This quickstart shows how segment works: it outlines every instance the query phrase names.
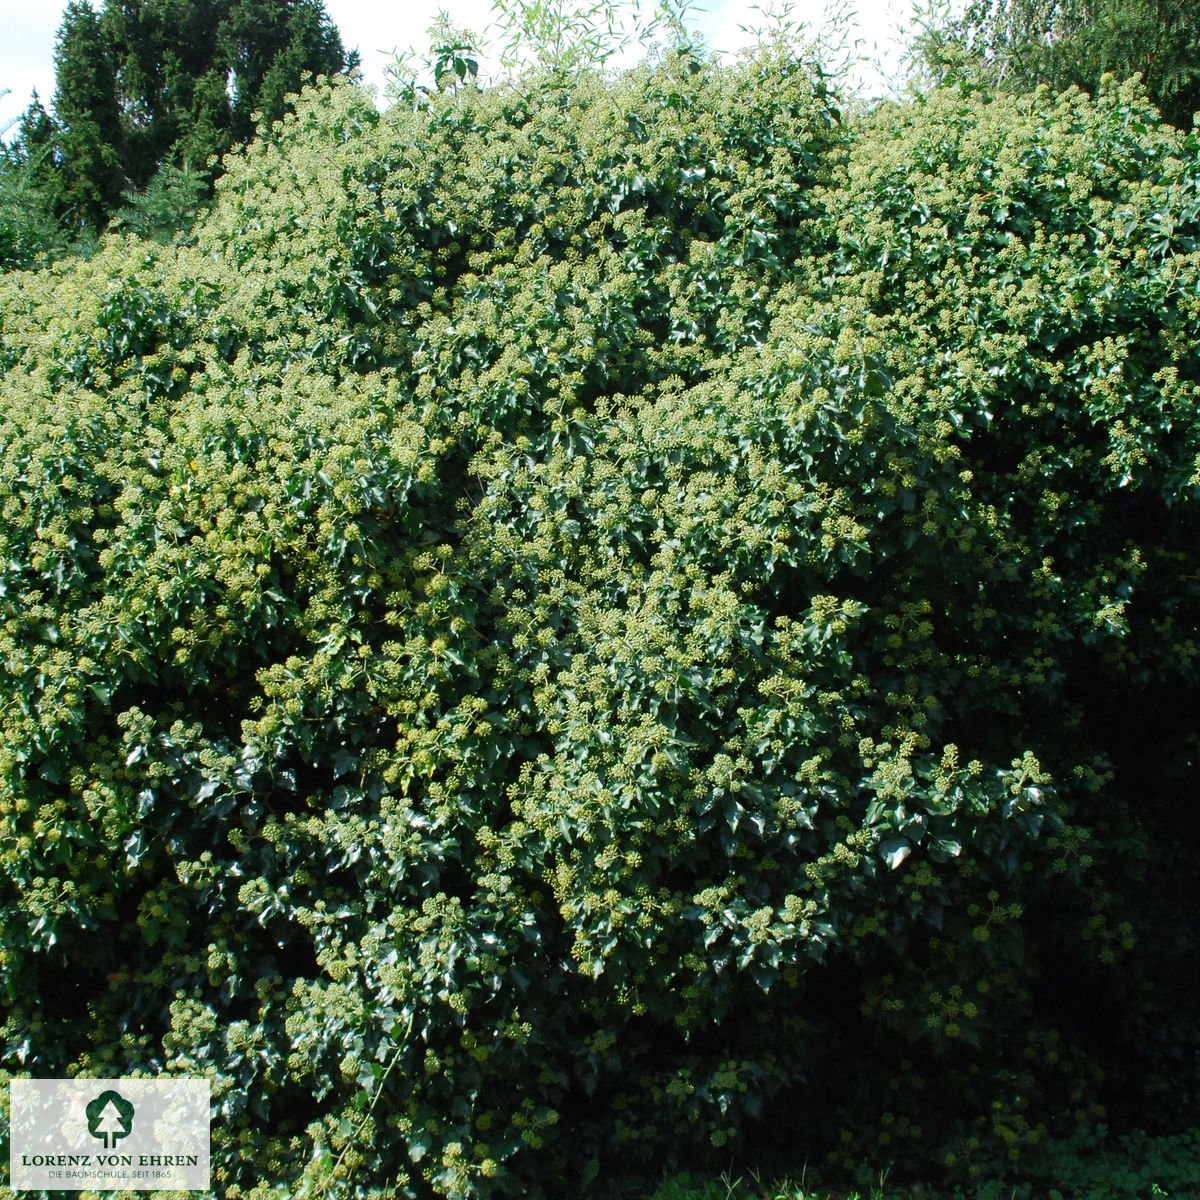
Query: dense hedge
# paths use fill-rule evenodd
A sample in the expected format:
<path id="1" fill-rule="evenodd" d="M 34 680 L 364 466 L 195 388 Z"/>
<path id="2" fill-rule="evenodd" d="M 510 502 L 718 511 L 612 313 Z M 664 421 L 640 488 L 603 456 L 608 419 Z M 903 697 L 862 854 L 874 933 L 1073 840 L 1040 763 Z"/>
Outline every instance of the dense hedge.
<path id="1" fill-rule="evenodd" d="M 351 86 L 320 89 L 228 165 L 215 208 L 185 245 L 110 239 L 94 258 L 0 280 L 2 714 L 0 960 L 6 985 L 5 1063 L 16 1074 L 205 1073 L 214 1083 L 217 1195 L 563 1195 L 586 1177 L 654 1178 L 671 1165 L 931 1171 L 1020 1170 L 1044 1140 L 1101 1122 L 1163 1128 L 1200 1099 L 1196 869 L 1184 822 L 1197 747 L 1197 507 L 1198 143 L 1156 123 L 1134 91 L 995 99 L 948 89 L 852 123 L 796 60 L 766 52 L 734 69 L 679 56 L 611 82 L 559 75 L 379 116 Z"/>

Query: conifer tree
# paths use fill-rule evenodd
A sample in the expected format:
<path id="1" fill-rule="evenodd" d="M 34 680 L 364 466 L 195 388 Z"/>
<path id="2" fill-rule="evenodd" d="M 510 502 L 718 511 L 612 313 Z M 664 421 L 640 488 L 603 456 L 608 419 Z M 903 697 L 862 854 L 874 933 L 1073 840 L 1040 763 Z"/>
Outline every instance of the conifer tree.
<path id="1" fill-rule="evenodd" d="M 62 166 L 62 185 L 58 201 L 70 226 L 99 225 L 120 197 L 124 183 L 122 164 L 123 134 L 113 50 L 98 15 L 85 0 L 71 0 L 58 34 L 55 53 L 56 85 L 54 102 L 58 150 Z"/>
<path id="2" fill-rule="evenodd" d="M 210 159 L 253 136 L 256 113 L 273 120 L 284 114 L 287 96 L 299 90 L 306 75 L 334 75 L 357 65 L 357 53 L 347 53 L 320 0 L 107 0 L 99 12 L 84 0 L 70 0 L 59 32 L 55 59 L 57 76 L 52 120 L 38 105 L 27 113 L 28 136 L 54 142 L 54 151 L 40 169 L 39 184 L 54 193 L 58 213 L 75 229 L 102 227 L 131 191 L 142 191 L 164 167 L 211 177 Z M 29 156 L 32 149 L 23 126 L 17 152 Z"/>
<path id="3" fill-rule="evenodd" d="M 347 56 L 337 31 L 328 20 L 321 0 L 239 0 L 221 5 L 229 10 L 222 22 L 218 37 L 220 61 L 230 73 L 232 97 L 230 112 L 231 131 L 235 140 L 246 141 L 253 132 L 253 112 L 260 111 L 269 119 L 278 119 L 285 110 L 284 96 L 296 90 L 303 72 L 331 75 L 357 65 L 357 53 Z"/>
<path id="4" fill-rule="evenodd" d="M 123 163 L 130 183 L 143 187 L 161 163 L 175 157 L 171 152 L 197 119 L 223 134 L 228 128 L 224 73 L 216 60 L 222 10 L 230 6 L 217 0 L 107 0 L 103 17 L 105 32 L 114 51 L 117 85 L 122 99 L 124 148 Z M 201 147 L 189 147 L 192 153 L 218 153 L 228 147 L 228 137 L 217 136 L 206 139 Z M 211 73 L 220 77 L 220 95 L 215 106 L 204 103 Z M 201 90 L 201 103 L 197 106 L 197 89 Z"/>
<path id="5" fill-rule="evenodd" d="M 18 135 L 10 145 L 0 146 L 0 271 L 33 265 L 41 253 L 58 249 L 65 241 L 65 234 L 56 216 L 59 179 L 54 156 L 54 125 L 34 91 L 30 108 L 17 120 Z"/>

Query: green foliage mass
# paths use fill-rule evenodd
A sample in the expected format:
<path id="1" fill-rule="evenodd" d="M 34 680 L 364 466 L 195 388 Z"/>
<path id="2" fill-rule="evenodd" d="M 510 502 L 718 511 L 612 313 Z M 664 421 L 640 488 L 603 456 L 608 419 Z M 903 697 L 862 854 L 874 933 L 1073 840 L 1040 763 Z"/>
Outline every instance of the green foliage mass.
<path id="1" fill-rule="evenodd" d="M 1200 9 L 1185 0 L 971 0 L 954 13 L 945 8 L 920 39 L 928 66 L 954 71 L 971 62 L 993 81 L 1013 90 L 1030 90 L 1042 82 L 1058 90 L 1074 85 L 1094 92 L 1106 72 L 1121 78 L 1140 73 L 1151 98 L 1168 121 L 1189 129 L 1200 106 Z"/>
<path id="2" fill-rule="evenodd" d="M 817 77 L 778 47 L 732 68 L 677 54 L 611 81 L 560 73 L 379 113 L 352 87 L 319 88 L 228 164 L 214 206 L 183 245 L 109 236 L 94 257 L 0 279 L 0 722 L 0 939 L 6 1064 L 20 1074 L 204 1074 L 214 1084 L 214 1189 L 220 1196 L 563 1196 L 587 1179 L 657 1180 L 664 1167 L 719 1171 L 735 1159 L 790 1173 L 1019 1171 L 1044 1141 L 1108 1120 L 1164 1126 L 1197 1103 L 1196 862 L 1183 821 L 1197 752 L 1197 339 L 1200 305 L 1198 141 L 1157 124 L 1136 90 L 987 97 L 947 89 L 849 126 Z"/>
<path id="3" fill-rule="evenodd" d="M 63 232 L 53 215 L 51 202 L 37 182 L 36 164 L 0 150 L 0 270 L 32 267 L 44 255 L 60 249 L 65 239 Z"/>

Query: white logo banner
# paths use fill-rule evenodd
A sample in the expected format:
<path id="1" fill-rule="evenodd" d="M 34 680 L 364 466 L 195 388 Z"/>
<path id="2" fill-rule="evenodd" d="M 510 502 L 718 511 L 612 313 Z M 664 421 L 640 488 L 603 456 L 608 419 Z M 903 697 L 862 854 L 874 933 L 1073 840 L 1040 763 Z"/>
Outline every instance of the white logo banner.
<path id="1" fill-rule="evenodd" d="M 205 1079 L 186 1078 L 124 1079 L 11 1079 L 10 1187 L 14 1190 L 208 1190 L 210 1174 L 210 1082 Z"/>

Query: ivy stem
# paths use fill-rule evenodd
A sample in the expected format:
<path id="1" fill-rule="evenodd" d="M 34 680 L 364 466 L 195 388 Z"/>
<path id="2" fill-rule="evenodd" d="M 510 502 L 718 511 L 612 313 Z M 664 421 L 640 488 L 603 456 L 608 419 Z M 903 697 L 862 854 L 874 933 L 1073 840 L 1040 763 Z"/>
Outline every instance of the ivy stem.
<path id="1" fill-rule="evenodd" d="M 405 1044 L 402 1040 L 396 1047 L 386 1067 L 377 1084 L 373 1096 L 365 1114 L 344 1145 L 322 1185 L 318 1196 L 328 1195 L 328 1188 L 337 1176 L 338 1169 L 351 1146 L 355 1144 L 373 1112 L 381 1096 L 385 1084 L 398 1060 Z M 411 1032 L 411 1020 L 405 1037 Z"/>

